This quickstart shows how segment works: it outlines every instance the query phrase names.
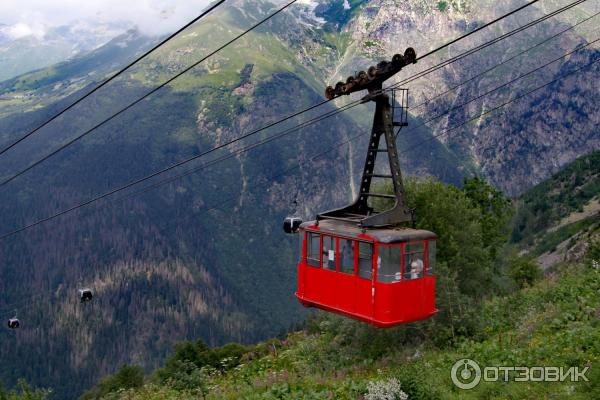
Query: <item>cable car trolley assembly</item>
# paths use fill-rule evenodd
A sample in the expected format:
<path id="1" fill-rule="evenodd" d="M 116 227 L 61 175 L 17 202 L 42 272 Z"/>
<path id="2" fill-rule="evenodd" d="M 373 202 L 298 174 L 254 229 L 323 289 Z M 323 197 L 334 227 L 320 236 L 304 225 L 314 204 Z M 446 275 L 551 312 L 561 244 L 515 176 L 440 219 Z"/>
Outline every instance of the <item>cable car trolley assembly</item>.
<path id="1" fill-rule="evenodd" d="M 18 318 L 17 317 L 17 313 L 15 309 L 15 313 L 14 317 L 8 319 L 8 328 L 13 329 L 18 329 L 20 326 L 20 322 Z"/>
<path id="2" fill-rule="evenodd" d="M 405 227 L 414 222 L 414 214 L 405 204 L 403 183 L 394 134 L 394 125 L 401 129 L 407 125 L 407 89 L 392 90 L 392 103 L 383 88 L 383 82 L 391 77 L 405 66 L 416 62 L 416 52 L 410 47 L 403 55 L 396 54 L 389 63 L 384 61 L 368 70 L 326 89 L 325 94 L 328 99 L 362 90 L 370 92 L 362 101 L 374 101 L 376 105 L 372 129 L 358 195 L 354 202 L 347 206 L 318 214 L 316 220 L 303 223 L 295 230 L 294 225 L 299 223 L 297 217 L 285 219 L 284 226 L 287 233 L 299 232 L 301 245 L 301 258 L 298 264 L 298 286 L 296 296 L 303 306 L 320 308 L 366 322 L 379 327 L 389 327 L 427 318 L 436 313 L 434 268 L 437 236 L 432 232 Z M 394 194 L 377 193 L 372 188 L 373 178 L 392 182 Z M 375 169 L 377 156 L 387 154 L 390 173 L 385 175 Z M 373 205 L 374 201 L 394 201 L 392 208 L 378 212 Z M 385 146 L 380 148 L 381 136 L 385 137 Z M 398 107 L 400 111 L 399 121 L 395 116 Z"/>
<path id="3" fill-rule="evenodd" d="M 80 302 L 82 303 L 86 303 L 92 301 L 93 297 L 93 293 L 91 289 L 89 288 L 82 288 L 78 290 Z"/>

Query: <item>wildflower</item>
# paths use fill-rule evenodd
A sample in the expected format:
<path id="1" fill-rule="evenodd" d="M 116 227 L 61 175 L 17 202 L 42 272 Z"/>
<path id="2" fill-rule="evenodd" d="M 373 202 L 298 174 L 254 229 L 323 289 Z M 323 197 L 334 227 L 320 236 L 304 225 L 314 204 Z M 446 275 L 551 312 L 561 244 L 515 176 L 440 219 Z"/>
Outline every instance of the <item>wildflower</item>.
<path id="1" fill-rule="evenodd" d="M 408 396 L 405 392 L 401 390 L 401 384 L 397 379 L 393 378 L 387 381 L 382 380 L 378 381 L 370 381 L 367 385 L 367 393 L 365 396 L 365 400 L 407 400 Z"/>

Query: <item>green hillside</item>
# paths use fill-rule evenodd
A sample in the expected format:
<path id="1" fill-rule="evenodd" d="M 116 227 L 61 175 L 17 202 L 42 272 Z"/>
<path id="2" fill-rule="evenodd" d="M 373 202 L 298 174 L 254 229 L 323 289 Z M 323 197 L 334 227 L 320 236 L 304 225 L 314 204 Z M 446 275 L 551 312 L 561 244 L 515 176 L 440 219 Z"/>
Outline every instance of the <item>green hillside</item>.
<path id="1" fill-rule="evenodd" d="M 563 252 L 571 248 L 578 242 L 584 241 L 595 236 L 600 226 L 600 150 L 580 158 L 552 177 L 528 191 L 517 200 L 514 226 L 511 237 L 512 242 L 517 243 L 534 256 L 555 252 L 558 246 L 570 239 L 584 234 L 585 238 L 581 238 L 566 246 Z"/>
<path id="2" fill-rule="evenodd" d="M 74 94 L 81 95 L 80 91 L 90 90 L 89 85 L 105 78 L 116 70 L 118 66 L 128 64 L 135 54 L 146 50 L 151 47 L 153 40 L 133 30 L 117 37 L 95 50 L 66 61 L 55 64 L 48 67 L 35 70 L 4 81 L 0 81 L 0 118 L 16 113 L 52 108 L 56 103 Z M 2 131 L 0 135 L 0 139 L 6 140 L 6 134 L 10 132 Z"/>

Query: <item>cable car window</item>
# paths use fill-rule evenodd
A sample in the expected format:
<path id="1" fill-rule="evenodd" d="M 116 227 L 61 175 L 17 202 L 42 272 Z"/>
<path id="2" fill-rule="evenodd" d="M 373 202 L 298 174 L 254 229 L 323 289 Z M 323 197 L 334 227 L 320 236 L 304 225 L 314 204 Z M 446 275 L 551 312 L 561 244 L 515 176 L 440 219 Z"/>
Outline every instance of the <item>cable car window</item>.
<path id="1" fill-rule="evenodd" d="M 436 260 L 436 241 L 434 240 L 429 240 L 427 243 L 427 257 L 426 274 L 429 275 L 434 275 Z"/>
<path id="2" fill-rule="evenodd" d="M 328 236 L 322 236 L 322 268 L 335 271 L 336 269 L 335 244 L 335 238 Z"/>
<path id="3" fill-rule="evenodd" d="M 371 243 L 359 242 L 359 246 L 358 265 L 358 276 L 364 278 L 368 279 L 372 279 L 372 266 L 373 246 Z"/>
<path id="4" fill-rule="evenodd" d="M 389 283 L 396 282 L 401 280 L 401 246 L 379 246 L 378 250 L 377 269 L 377 282 Z"/>
<path id="5" fill-rule="evenodd" d="M 414 243 L 406 244 L 404 248 L 405 255 L 404 274 L 404 279 L 417 279 L 423 277 L 424 265 L 424 246 L 423 242 L 416 242 Z"/>
<path id="6" fill-rule="evenodd" d="M 320 267 L 320 235 L 316 233 L 312 233 L 308 232 L 307 235 L 307 264 L 313 266 Z"/>
<path id="7" fill-rule="evenodd" d="M 354 258 L 355 248 L 354 241 L 345 239 L 339 239 L 340 263 L 340 272 L 353 275 L 354 273 Z"/>

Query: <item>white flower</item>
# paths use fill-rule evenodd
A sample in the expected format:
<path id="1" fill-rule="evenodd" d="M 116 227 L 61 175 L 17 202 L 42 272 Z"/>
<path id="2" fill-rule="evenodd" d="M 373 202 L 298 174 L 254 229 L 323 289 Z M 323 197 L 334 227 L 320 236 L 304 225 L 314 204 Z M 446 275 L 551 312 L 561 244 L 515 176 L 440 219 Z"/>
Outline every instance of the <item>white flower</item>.
<path id="1" fill-rule="evenodd" d="M 397 379 L 393 378 L 387 381 L 382 380 L 380 381 L 370 381 L 367 385 L 367 393 L 365 396 L 365 400 L 408 400 L 408 395 L 401 390 L 401 384 Z"/>

